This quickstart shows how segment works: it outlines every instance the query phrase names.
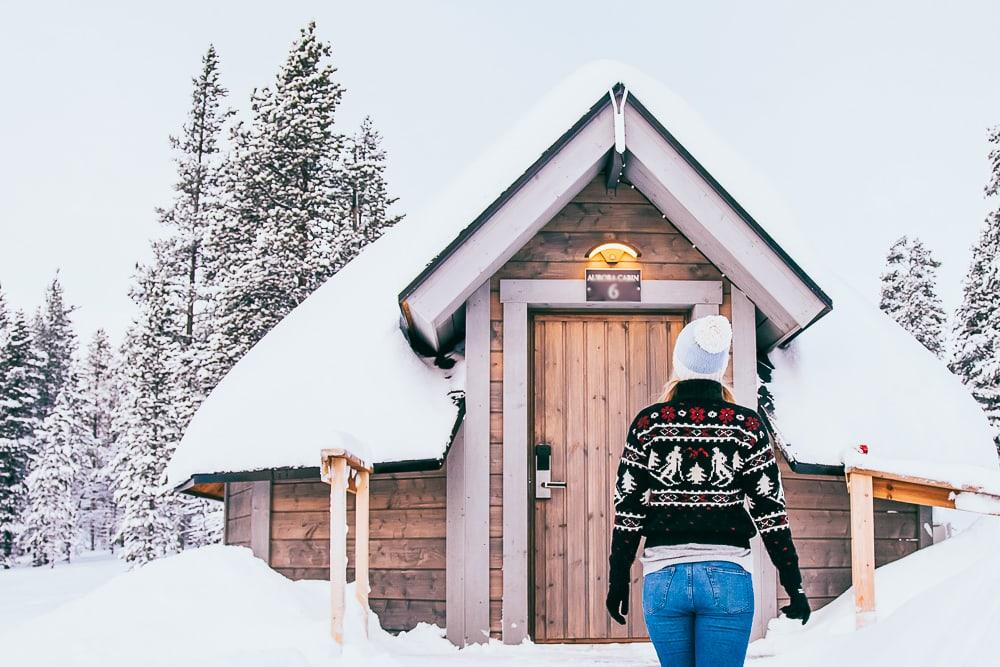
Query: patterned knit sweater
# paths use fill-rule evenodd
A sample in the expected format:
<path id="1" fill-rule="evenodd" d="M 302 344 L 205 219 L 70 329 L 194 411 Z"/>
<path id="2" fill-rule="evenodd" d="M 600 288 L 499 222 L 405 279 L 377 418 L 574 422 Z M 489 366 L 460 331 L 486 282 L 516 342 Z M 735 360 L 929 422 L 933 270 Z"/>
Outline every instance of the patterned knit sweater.
<path id="1" fill-rule="evenodd" d="M 759 532 L 783 586 L 790 595 L 801 589 L 801 580 L 796 553 L 788 523 L 779 471 L 765 428 L 758 415 L 751 410 L 723 401 L 720 384 L 705 379 L 680 382 L 673 401 L 654 404 L 642 410 L 630 425 L 614 488 L 616 512 L 612 538 L 609 581 L 613 586 L 626 583 L 642 535 L 646 537 L 646 547 L 689 543 L 749 546 L 749 539 Z"/>

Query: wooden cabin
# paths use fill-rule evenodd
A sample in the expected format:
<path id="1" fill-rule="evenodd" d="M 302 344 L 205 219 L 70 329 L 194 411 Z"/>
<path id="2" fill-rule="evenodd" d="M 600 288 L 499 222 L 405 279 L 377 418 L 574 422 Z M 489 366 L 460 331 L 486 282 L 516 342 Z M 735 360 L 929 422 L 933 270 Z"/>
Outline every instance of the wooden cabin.
<path id="1" fill-rule="evenodd" d="M 534 114 L 551 136 L 547 143 L 529 148 L 515 179 L 489 186 L 472 218 L 405 220 L 394 243 L 403 246 L 420 235 L 419 224 L 452 224 L 442 243 L 417 261 L 398 287 L 399 340 L 409 342 L 415 358 L 436 359 L 438 367 L 405 372 L 441 373 L 454 364 L 464 366 L 464 387 L 448 432 L 409 432 L 406 456 L 384 455 L 373 445 L 370 493 L 370 604 L 384 628 L 400 632 L 423 622 L 446 626 L 448 637 L 459 646 L 495 637 L 508 642 L 591 642 L 645 639 L 640 603 L 632 605 L 628 626 L 615 625 L 604 610 L 614 477 L 628 422 L 639 409 L 653 401 L 670 375 L 672 345 L 685 322 L 705 314 L 722 313 L 733 322 L 734 344 L 727 378 L 741 403 L 758 408 L 758 360 L 807 330 L 836 304 L 765 228 L 697 158 L 698 150 L 670 131 L 672 118 L 653 112 L 664 108 L 621 78 L 597 78 L 590 88 L 573 82 L 562 99 Z M 242 442 L 271 427 L 259 410 L 244 405 L 245 430 L 231 437 L 232 464 L 218 452 L 202 463 L 199 452 L 222 446 L 218 429 L 203 427 L 224 399 L 212 395 L 196 418 L 169 472 L 182 490 L 218 498 L 225 504 L 225 543 L 248 547 L 273 568 L 292 579 L 326 579 L 329 575 L 329 486 L 320 480 L 318 445 L 313 464 L 282 450 L 298 444 L 274 441 L 271 452 L 249 464 L 237 460 Z M 785 458 L 780 449 L 785 494 L 807 593 L 815 607 L 823 606 L 851 586 L 850 513 L 843 468 Z M 874 518 L 876 564 L 894 561 L 930 543 L 929 512 L 920 506 L 879 499 Z M 756 637 L 785 600 L 764 550 L 755 543 Z M 219 386 L 219 395 L 254 381 L 250 359 L 237 366 L 239 378 Z M 350 281 L 386 265 L 360 256 Z M 266 339 L 247 356 L 283 353 Z M 517 143 L 501 143 L 496 160 L 510 160 Z M 622 244 L 618 257 L 594 251 L 608 242 Z M 329 420 L 350 419 L 346 408 L 330 405 Z M 633 600 L 641 597 L 639 564 L 633 570 Z M 281 335 L 294 342 L 294 312 Z M 350 362 L 347 356 L 329 359 L 330 369 Z M 323 309 L 325 285 L 310 308 Z M 555 133 L 553 115 L 568 119 Z M 414 386 L 414 402 L 428 390 Z M 550 458 L 536 445 L 551 445 Z"/>

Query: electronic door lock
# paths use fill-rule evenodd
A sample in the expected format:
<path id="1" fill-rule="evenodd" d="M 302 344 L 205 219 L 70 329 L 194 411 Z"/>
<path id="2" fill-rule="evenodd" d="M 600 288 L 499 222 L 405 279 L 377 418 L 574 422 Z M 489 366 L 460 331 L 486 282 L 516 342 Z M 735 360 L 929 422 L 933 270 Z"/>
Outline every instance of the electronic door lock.
<path id="1" fill-rule="evenodd" d="M 555 482 L 551 481 L 551 454 L 552 446 L 546 443 L 540 443 L 535 445 L 535 461 L 536 465 L 535 474 L 535 499 L 546 499 L 551 498 L 551 489 L 564 489 L 568 486 L 566 482 Z"/>

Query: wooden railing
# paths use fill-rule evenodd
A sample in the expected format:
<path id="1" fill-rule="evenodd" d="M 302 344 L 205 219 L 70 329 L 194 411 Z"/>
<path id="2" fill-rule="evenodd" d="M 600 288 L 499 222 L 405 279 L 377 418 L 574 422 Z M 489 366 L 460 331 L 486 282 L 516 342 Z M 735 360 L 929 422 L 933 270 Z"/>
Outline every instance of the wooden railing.
<path id="1" fill-rule="evenodd" d="M 346 603 L 345 597 L 347 565 L 347 493 L 355 493 L 355 568 L 356 598 L 361 608 L 363 631 L 367 637 L 369 606 L 368 602 L 369 586 L 369 479 L 372 468 L 357 456 L 343 449 L 323 449 L 321 455 L 321 475 L 324 482 L 330 483 L 330 575 L 331 597 L 331 636 L 339 646 L 343 646 L 343 631 Z"/>
<path id="2" fill-rule="evenodd" d="M 926 506 L 955 508 L 955 493 L 972 493 L 1000 500 L 1000 496 L 975 486 L 954 485 L 944 481 L 896 474 L 859 467 L 846 467 L 846 476 L 850 500 L 851 524 L 852 584 L 854 591 L 857 627 L 862 627 L 874 621 L 876 608 L 875 587 L 875 553 L 873 500 L 877 498 Z"/>

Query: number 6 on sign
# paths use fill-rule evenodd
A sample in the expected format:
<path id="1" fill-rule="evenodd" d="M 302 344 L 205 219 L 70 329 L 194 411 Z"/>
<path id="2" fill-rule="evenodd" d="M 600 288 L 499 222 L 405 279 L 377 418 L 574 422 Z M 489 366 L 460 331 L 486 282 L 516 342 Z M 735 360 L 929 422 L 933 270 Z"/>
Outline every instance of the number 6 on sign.
<path id="1" fill-rule="evenodd" d="M 636 302 L 640 301 L 641 278 L 640 269 L 586 269 L 586 301 L 605 301 Z"/>

